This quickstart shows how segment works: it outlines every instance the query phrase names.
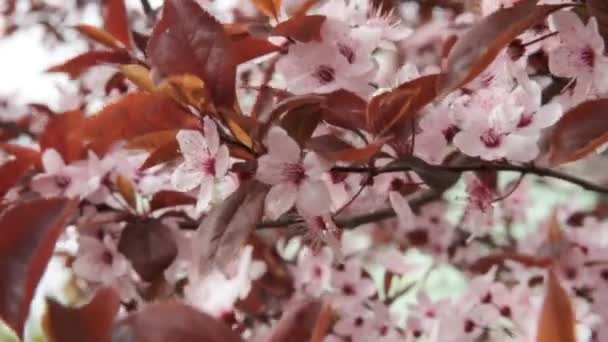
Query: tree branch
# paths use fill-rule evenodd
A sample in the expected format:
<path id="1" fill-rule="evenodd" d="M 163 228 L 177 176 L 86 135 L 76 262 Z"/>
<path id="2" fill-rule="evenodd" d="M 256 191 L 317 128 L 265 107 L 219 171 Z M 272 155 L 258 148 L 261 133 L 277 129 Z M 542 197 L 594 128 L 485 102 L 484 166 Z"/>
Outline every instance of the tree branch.
<path id="1" fill-rule="evenodd" d="M 501 163 L 478 163 L 480 164 L 450 166 L 451 165 L 428 165 L 429 171 L 434 169 L 438 171 L 450 171 L 460 173 L 470 171 L 509 171 L 518 172 L 524 174 L 532 174 L 540 176 L 562 180 L 579 186 L 587 190 L 604 194 L 608 194 L 608 187 L 603 186 L 593 183 L 581 178 L 548 168 L 531 165 L 520 165 Z M 335 172 L 366 173 L 377 174 L 395 172 L 412 171 L 412 168 L 406 165 L 401 165 L 396 164 L 376 169 L 364 166 L 335 167 L 331 170 Z"/>

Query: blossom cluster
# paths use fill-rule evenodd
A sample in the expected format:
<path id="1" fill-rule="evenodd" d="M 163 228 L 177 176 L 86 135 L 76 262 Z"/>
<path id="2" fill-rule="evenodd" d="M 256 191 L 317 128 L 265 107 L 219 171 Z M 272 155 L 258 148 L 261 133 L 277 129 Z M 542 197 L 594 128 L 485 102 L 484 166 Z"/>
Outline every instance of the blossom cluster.
<path id="1" fill-rule="evenodd" d="M 54 104 L 22 103 L 10 98 L 0 99 L 0 227 L 7 243 L 0 243 L 0 271 L 15 274 L 1 290 L 0 317 L 21 338 L 33 293 L 50 258 L 61 259 L 70 278 L 61 302 L 47 297 L 44 332 L 50 340 L 190 340 L 229 341 L 557 341 L 608 341 L 608 213 L 603 196 L 608 190 L 593 169 L 603 167 L 608 128 L 605 111 L 608 106 L 608 9 L 601 2 L 502 0 L 457 1 L 293 0 L 167 0 L 157 9 L 147 1 L 109 0 L 100 4 L 45 0 L 26 9 L 9 0 L 0 17 L 0 40 L 36 25 L 44 27 L 49 48 L 70 43 L 53 19 L 95 12 L 103 27 L 74 22 L 74 29 L 91 49 L 46 70 L 72 85 Z M 77 317 L 85 323 L 81 331 L 66 331 L 65 321 Z"/>

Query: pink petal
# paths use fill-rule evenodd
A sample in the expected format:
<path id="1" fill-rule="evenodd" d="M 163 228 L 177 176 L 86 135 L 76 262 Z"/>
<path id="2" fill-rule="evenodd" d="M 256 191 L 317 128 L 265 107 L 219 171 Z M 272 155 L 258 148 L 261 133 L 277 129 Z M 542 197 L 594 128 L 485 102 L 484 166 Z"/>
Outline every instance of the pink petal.
<path id="1" fill-rule="evenodd" d="M 196 213 L 200 213 L 204 211 L 208 208 L 213 196 L 214 186 L 214 179 L 211 175 L 207 175 L 202 178 L 200 185 L 200 188 L 197 200 L 196 209 Z"/>
<path id="2" fill-rule="evenodd" d="M 179 165 L 172 175 L 171 180 L 172 185 L 179 191 L 189 191 L 193 189 L 198 185 L 199 185 L 203 176 L 203 172 L 200 165 L 194 163 L 187 160 L 183 164 Z"/>
<path id="3" fill-rule="evenodd" d="M 321 157 L 317 154 L 313 152 L 306 154 L 303 161 L 304 169 L 306 170 L 306 174 L 312 179 L 317 179 L 321 177 L 321 175 L 330 170 L 333 164 Z"/>
<path id="4" fill-rule="evenodd" d="M 317 180 L 306 180 L 299 188 L 297 193 L 296 206 L 300 215 L 315 216 L 322 216 L 330 212 L 331 202 L 331 198 L 328 190 L 323 181 Z"/>
<path id="5" fill-rule="evenodd" d="M 271 219 L 276 219 L 289 210 L 294 204 L 296 200 L 297 188 L 292 183 L 282 183 L 273 186 L 265 198 L 265 207 L 267 216 Z"/>
<path id="6" fill-rule="evenodd" d="M 285 166 L 285 162 L 274 155 L 266 154 L 258 159 L 258 166 L 256 172 L 256 178 L 262 182 L 268 184 L 272 185 L 276 185 L 285 182 L 283 173 Z"/>
<path id="7" fill-rule="evenodd" d="M 45 174 L 41 174 L 34 176 L 30 184 L 30 187 L 44 197 L 53 197 L 61 194 L 62 190 L 57 185 L 55 179 L 55 175 Z"/>
<path id="8" fill-rule="evenodd" d="M 61 171 L 61 169 L 65 167 L 65 164 L 60 154 L 54 149 L 46 149 L 42 156 L 42 163 L 44 168 L 47 173 L 57 173 Z"/>
<path id="9" fill-rule="evenodd" d="M 415 220 L 415 216 L 408 202 L 402 195 L 395 191 L 389 191 L 389 200 L 393 209 L 395 210 L 399 222 L 399 226 L 405 229 L 409 229 L 413 228 Z"/>
<path id="10" fill-rule="evenodd" d="M 181 152 L 186 160 L 199 160 L 204 152 L 208 148 L 207 143 L 205 139 L 200 132 L 193 130 L 181 130 L 177 133 L 176 138 L 180 147 Z"/>
<path id="11" fill-rule="evenodd" d="M 299 162 L 301 151 L 297 143 L 281 128 L 274 126 L 269 131 L 267 139 L 267 143 L 269 154 L 281 161 L 289 163 L 294 163 Z"/>
<path id="12" fill-rule="evenodd" d="M 227 172 L 230 166 L 230 159 L 229 152 L 228 148 L 223 144 L 218 150 L 215 156 L 215 167 L 216 177 L 223 177 Z"/>
<path id="13" fill-rule="evenodd" d="M 211 154 L 215 154 L 218 150 L 220 144 L 220 140 L 218 132 L 216 123 L 208 117 L 204 117 L 204 133 L 207 145 Z"/>

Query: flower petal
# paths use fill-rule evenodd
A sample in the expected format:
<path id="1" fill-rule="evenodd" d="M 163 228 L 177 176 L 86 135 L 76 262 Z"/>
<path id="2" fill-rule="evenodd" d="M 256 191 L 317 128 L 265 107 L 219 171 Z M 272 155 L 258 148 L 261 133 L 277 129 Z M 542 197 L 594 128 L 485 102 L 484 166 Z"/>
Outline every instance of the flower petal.
<path id="1" fill-rule="evenodd" d="M 183 155 L 186 160 L 199 160 L 207 148 L 207 143 L 205 139 L 200 132 L 193 130 L 180 130 L 176 136 L 180 149 Z"/>
<path id="2" fill-rule="evenodd" d="M 301 215 L 316 216 L 322 216 L 330 212 L 331 202 L 331 198 L 328 190 L 324 182 L 319 180 L 308 180 L 299 186 L 297 195 L 296 204 L 298 211 Z"/>
<path id="3" fill-rule="evenodd" d="M 307 175 L 312 179 L 316 179 L 320 178 L 322 174 L 330 170 L 332 166 L 332 163 L 321 157 L 317 154 L 313 152 L 306 154 L 303 161 L 303 165 Z"/>
<path id="4" fill-rule="evenodd" d="M 231 162 L 228 149 L 225 145 L 219 146 L 219 148 L 215 157 L 215 177 L 218 178 L 223 177 L 227 172 L 230 166 Z"/>
<path id="5" fill-rule="evenodd" d="M 215 154 L 218 150 L 220 144 L 220 140 L 218 132 L 216 123 L 208 117 L 204 117 L 204 134 L 206 141 L 207 146 L 211 154 Z"/>
<path id="6" fill-rule="evenodd" d="M 276 185 L 285 182 L 283 174 L 285 166 L 285 162 L 274 155 L 266 154 L 258 159 L 258 165 L 256 173 L 256 178 L 262 182 L 272 185 Z"/>
<path id="7" fill-rule="evenodd" d="M 196 212 L 201 213 L 208 208 L 213 196 L 214 188 L 214 180 L 212 176 L 204 176 L 201 181 L 200 186 L 196 207 Z"/>
<path id="8" fill-rule="evenodd" d="M 289 210 L 294 204 L 296 200 L 297 193 L 297 189 L 294 184 L 288 183 L 283 183 L 273 186 L 267 195 L 265 201 L 266 213 L 269 218 L 273 220 L 279 218 L 283 214 Z"/>
<path id="9" fill-rule="evenodd" d="M 389 200 L 393 209 L 395 210 L 399 222 L 399 226 L 403 229 L 408 229 L 413 228 L 415 220 L 415 216 L 407 200 L 399 193 L 395 191 L 389 191 Z"/>
<path id="10" fill-rule="evenodd" d="M 274 125 L 269 131 L 267 139 L 267 146 L 270 154 L 278 159 L 288 163 L 295 163 L 299 161 L 301 152 L 300 148 L 296 142 L 288 135 L 286 131 Z"/>
<path id="11" fill-rule="evenodd" d="M 172 185 L 179 191 L 189 191 L 193 189 L 198 185 L 199 185 L 203 176 L 203 171 L 200 166 L 194 163 L 187 160 L 176 168 L 176 169 L 172 175 L 171 180 Z"/>
<path id="12" fill-rule="evenodd" d="M 42 155 L 42 162 L 44 169 L 47 173 L 58 173 L 65 165 L 65 164 L 60 154 L 54 149 L 46 149 Z"/>

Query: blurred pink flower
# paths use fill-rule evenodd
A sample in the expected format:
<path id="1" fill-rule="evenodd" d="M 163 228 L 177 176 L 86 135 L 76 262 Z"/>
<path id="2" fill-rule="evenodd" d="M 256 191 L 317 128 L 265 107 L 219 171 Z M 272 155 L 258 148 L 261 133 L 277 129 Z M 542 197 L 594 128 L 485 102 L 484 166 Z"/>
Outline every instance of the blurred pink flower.
<path id="1" fill-rule="evenodd" d="M 171 181 L 174 187 L 180 191 L 190 191 L 194 189 L 198 186 L 199 190 L 197 205 L 197 211 L 200 212 L 207 208 L 212 199 L 215 182 L 225 176 L 230 166 L 230 160 L 228 148 L 224 145 L 220 145 L 220 141 L 216 124 L 210 119 L 207 116 L 204 120 L 204 136 L 199 132 L 191 130 L 182 130 L 177 134 L 177 138 L 180 148 L 185 160 L 181 165 L 179 165 L 172 175 Z"/>
<path id="2" fill-rule="evenodd" d="M 330 208 L 331 202 L 330 196 L 326 186 L 320 178 L 323 173 L 329 170 L 331 165 L 314 153 L 307 153 L 302 160 L 301 150 L 297 143 L 282 129 L 278 127 L 272 127 L 268 134 L 267 141 L 268 153 L 258 159 L 257 180 L 273 186 L 266 197 L 266 213 L 272 219 L 276 219 L 295 205 L 299 213 L 313 217 L 324 214 Z"/>

